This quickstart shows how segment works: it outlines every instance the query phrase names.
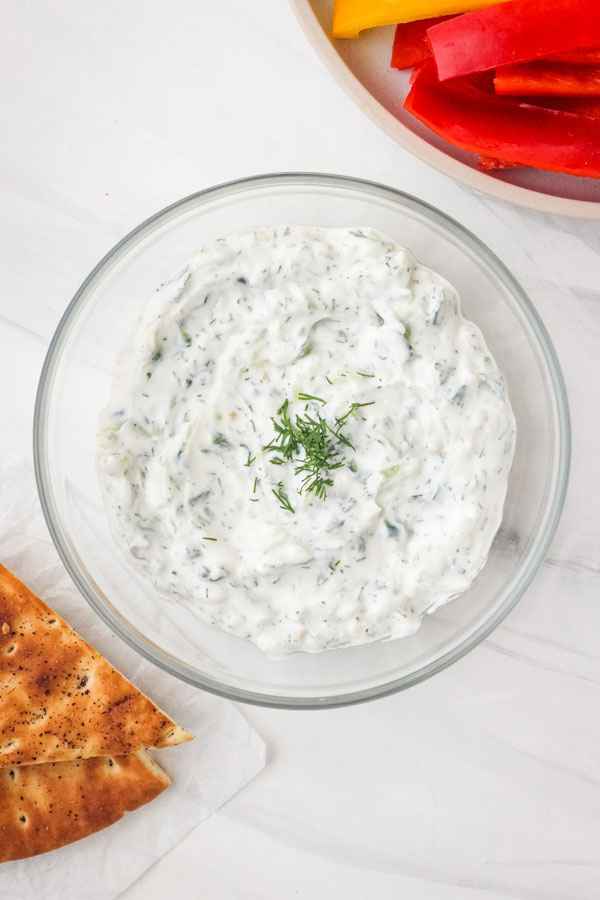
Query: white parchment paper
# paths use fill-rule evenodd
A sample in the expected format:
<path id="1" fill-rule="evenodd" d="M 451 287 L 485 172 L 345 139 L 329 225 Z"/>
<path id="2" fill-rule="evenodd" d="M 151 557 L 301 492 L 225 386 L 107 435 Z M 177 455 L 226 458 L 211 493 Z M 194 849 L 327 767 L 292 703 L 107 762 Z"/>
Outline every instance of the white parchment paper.
<path id="1" fill-rule="evenodd" d="M 150 752 L 169 773 L 174 784 L 155 800 L 103 831 L 61 849 L 31 859 L 0 865 L 0 898 L 16 900 L 112 900 L 198 824 L 212 814 L 264 767 L 265 745 L 231 703 L 202 692 L 178 680 L 138 656 L 109 630 L 87 605 L 67 575 L 48 534 L 37 495 L 33 471 L 24 465 L 14 464 L 0 474 L 0 561 L 25 583 L 176 721 L 197 736 L 193 741 L 177 747 Z"/>

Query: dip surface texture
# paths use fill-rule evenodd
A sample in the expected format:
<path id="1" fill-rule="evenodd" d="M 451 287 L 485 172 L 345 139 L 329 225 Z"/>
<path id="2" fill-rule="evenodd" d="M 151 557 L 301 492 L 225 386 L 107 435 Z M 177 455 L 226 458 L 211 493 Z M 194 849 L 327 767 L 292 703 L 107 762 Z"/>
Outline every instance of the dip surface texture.
<path id="1" fill-rule="evenodd" d="M 316 651 L 414 633 L 423 615 L 469 587 L 484 563 L 501 518 L 515 442 L 515 423 L 503 380 L 478 328 L 462 316 L 457 292 L 441 277 L 416 263 L 410 252 L 369 228 L 276 227 L 228 236 L 202 248 L 174 279 L 157 290 L 118 361 L 109 406 L 102 412 L 98 446 L 98 469 L 113 533 L 123 549 L 166 598 L 186 604 L 202 622 L 248 639 L 271 656 L 299 650 Z M 310 468 L 317 444 L 326 461 L 310 491 Z"/>

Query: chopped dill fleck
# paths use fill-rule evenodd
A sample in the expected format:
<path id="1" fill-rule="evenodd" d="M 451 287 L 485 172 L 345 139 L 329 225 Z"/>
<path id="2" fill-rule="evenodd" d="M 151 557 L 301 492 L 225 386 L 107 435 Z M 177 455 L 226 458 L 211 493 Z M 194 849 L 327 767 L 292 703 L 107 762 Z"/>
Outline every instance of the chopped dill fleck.
<path id="1" fill-rule="evenodd" d="M 361 372 L 357 372 L 358 375 L 362 377 L 369 378 L 373 378 L 376 376 L 373 374 L 369 374 Z"/>
<path id="2" fill-rule="evenodd" d="M 250 467 L 254 461 L 255 461 L 256 457 L 252 457 L 251 454 L 250 450 L 248 450 L 248 458 L 245 464 L 243 464 L 247 467 Z"/>
<path id="3" fill-rule="evenodd" d="M 212 537 L 203 537 L 202 539 L 207 541 L 211 541 L 216 542 L 217 540 L 216 538 Z"/>

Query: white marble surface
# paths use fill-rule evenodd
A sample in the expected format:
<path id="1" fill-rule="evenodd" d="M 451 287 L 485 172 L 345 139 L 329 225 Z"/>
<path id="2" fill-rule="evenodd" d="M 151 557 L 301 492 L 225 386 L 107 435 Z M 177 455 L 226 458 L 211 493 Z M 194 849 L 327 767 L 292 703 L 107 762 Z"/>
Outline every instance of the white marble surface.
<path id="1" fill-rule="evenodd" d="M 475 195 L 419 163 L 377 130 L 327 76 L 283 0 L 169 0 L 104 0 L 96 4 L 68 0 L 3 0 L 0 16 L 0 239 L 1 243 L 0 346 L 1 421 L 0 468 L 30 445 L 34 392 L 46 347 L 65 305 L 92 266 L 132 226 L 172 200 L 213 183 L 263 171 L 305 169 L 360 175 L 403 188 L 442 208 L 482 236 L 525 284 L 548 327 L 562 362 L 570 394 L 574 434 L 573 470 L 565 511 L 547 561 L 521 603 L 490 639 L 451 669 L 404 694 L 356 708 L 309 714 L 244 708 L 243 712 L 269 744 L 268 767 L 251 785 L 192 834 L 123 895 L 127 900 L 155 900 L 174 894 L 217 900 L 409 898 L 413 900 L 598 900 L 600 886 L 600 224 L 544 217 Z"/>

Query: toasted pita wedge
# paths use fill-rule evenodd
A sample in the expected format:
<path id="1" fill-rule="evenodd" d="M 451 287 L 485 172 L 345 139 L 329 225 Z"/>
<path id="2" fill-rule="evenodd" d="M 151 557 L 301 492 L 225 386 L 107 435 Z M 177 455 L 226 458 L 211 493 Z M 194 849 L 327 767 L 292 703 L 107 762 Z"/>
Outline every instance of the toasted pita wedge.
<path id="1" fill-rule="evenodd" d="M 103 757 L 0 769 L 0 862 L 25 858 L 53 850 L 103 829 L 120 819 L 125 812 L 134 810 L 154 799 L 171 783 L 168 775 L 144 750 L 127 756 Z"/>
<path id="2" fill-rule="evenodd" d="M 116 670 L 69 626 L 0 564 L 0 766 L 14 766 L 100 756 L 123 755 L 148 747 L 163 747 L 189 741 L 193 736 L 176 724 Z"/>

